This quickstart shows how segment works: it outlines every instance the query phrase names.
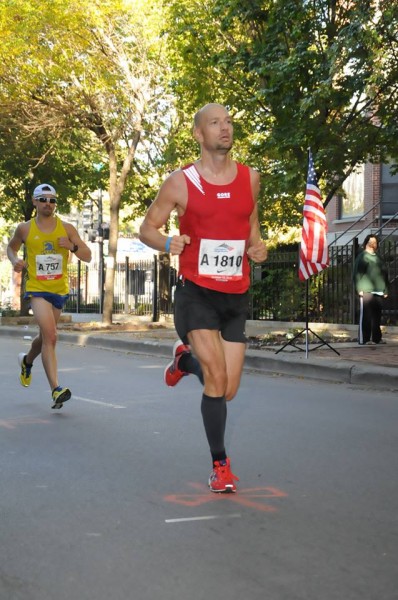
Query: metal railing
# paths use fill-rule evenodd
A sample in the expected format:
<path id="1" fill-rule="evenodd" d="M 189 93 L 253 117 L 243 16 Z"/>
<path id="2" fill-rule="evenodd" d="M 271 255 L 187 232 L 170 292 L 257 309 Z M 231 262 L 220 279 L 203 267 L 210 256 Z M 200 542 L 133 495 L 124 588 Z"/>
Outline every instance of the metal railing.
<path id="1" fill-rule="evenodd" d="M 384 239 L 391 237 L 398 231 L 398 211 L 383 222 L 384 217 L 380 216 L 375 217 L 371 222 L 367 221 L 365 225 L 359 231 L 355 230 L 355 234 L 350 239 L 345 241 L 346 245 L 354 244 L 355 241 L 361 234 L 370 229 L 373 234 L 378 236 L 383 235 Z M 378 202 L 362 215 L 342 232 L 329 244 L 329 248 L 337 245 L 337 241 L 347 234 L 353 228 L 360 223 L 372 212 L 376 209 L 381 207 L 382 203 Z M 394 226 L 388 234 L 384 233 L 390 224 Z M 378 223 L 378 225 L 374 224 Z"/>
<path id="2" fill-rule="evenodd" d="M 252 271 L 251 302 L 251 319 L 305 322 L 306 312 L 306 284 L 298 280 L 298 268 L 299 244 L 287 252 L 270 251 L 267 262 L 261 267 L 254 266 Z M 329 246 L 330 267 L 309 279 L 309 292 L 308 317 L 311 322 L 354 324 L 358 322 L 358 302 L 353 283 L 353 267 L 359 248 L 357 242 L 351 245 Z M 387 266 L 390 285 L 388 298 L 384 301 L 383 320 L 385 324 L 398 325 L 398 241 L 390 239 L 380 243 L 379 252 Z"/>
<path id="3" fill-rule="evenodd" d="M 251 273 L 250 302 L 249 319 L 302 322 L 306 319 L 306 284 L 298 279 L 299 244 L 282 249 L 270 250 L 267 262 L 263 265 L 253 265 Z M 163 261 L 155 255 L 153 260 L 126 261 L 116 265 L 113 314 L 125 314 L 150 317 L 154 322 L 161 316 L 172 316 L 174 292 L 176 280 L 176 265 L 170 263 L 168 257 Z M 309 279 L 309 321 L 314 322 L 353 324 L 357 322 L 357 301 L 352 278 L 354 261 L 358 251 L 358 242 L 341 246 L 333 245 L 329 246 L 330 267 Z M 66 312 L 101 313 L 99 264 L 85 264 L 78 262 L 69 265 L 70 296 L 65 307 Z M 398 241 L 390 238 L 381 241 L 379 252 L 388 266 L 390 285 L 389 297 L 386 301 L 383 316 L 385 323 L 398 324 Z"/>
<path id="4" fill-rule="evenodd" d="M 297 243 L 296 247 L 282 253 L 278 251 L 270 251 L 267 262 L 261 267 L 254 266 L 251 289 L 251 318 L 282 321 L 295 321 L 302 322 L 306 320 L 306 284 L 298 279 L 298 267 L 299 247 Z M 319 274 L 310 278 L 309 287 L 308 317 L 310 322 L 341 323 L 351 324 L 355 322 L 355 298 L 352 281 L 353 255 L 353 246 L 335 246 L 330 249 L 330 266 Z"/>
<path id="5" fill-rule="evenodd" d="M 115 268 L 114 300 L 113 309 L 113 314 L 127 314 L 139 316 L 150 316 L 154 321 L 158 320 L 159 314 L 167 315 L 173 313 L 173 304 L 174 288 L 177 276 L 176 264 L 170 263 L 168 258 L 161 262 L 156 254 L 153 259 L 139 260 L 130 260 L 126 258 L 125 262 L 116 263 Z M 74 313 L 102 313 L 104 291 L 102 283 L 105 279 L 106 264 L 102 265 L 104 272 L 101 278 L 100 264 L 96 263 L 87 264 L 77 261 L 68 265 L 69 284 L 70 292 L 64 311 Z"/>

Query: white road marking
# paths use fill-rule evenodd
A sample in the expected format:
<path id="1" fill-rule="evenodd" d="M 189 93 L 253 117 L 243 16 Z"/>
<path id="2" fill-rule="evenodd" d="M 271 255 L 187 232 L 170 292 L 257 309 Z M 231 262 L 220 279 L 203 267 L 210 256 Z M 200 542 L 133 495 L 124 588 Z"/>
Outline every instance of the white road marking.
<path id="1" fill-rule="evenodd" d="M 73 394 L 72 399 L 74 399 L 79 400 L 85 402 L 103 406 L 113 408 L 119 409 L 126 408 L 126 406 L 119 405 L 111 403 L 104 402 L 90 399 L 74 395 Z"/>
<path id="2" fill-rule="evenodd" d="M 219 519 L 234 518 L 241 518 L 241 514 L 237 513 L 231 513 L 233 514 L 221 515 L 211 515 L 195 517 L 188 518 L 166 519 L 165 522 L 168 523 L 174 523 L 194 521 L 209 520 Z"/>

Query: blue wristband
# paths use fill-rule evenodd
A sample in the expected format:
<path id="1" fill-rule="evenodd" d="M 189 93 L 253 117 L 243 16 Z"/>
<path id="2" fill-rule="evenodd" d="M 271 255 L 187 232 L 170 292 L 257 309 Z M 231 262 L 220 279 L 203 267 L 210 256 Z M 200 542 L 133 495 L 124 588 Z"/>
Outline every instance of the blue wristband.
<path id="1" fill-rule="evenodd" d="M 165 246 L 165 251 L 169 253 L 170 251 L 170 243 L 171 245 L 172 236 L 169 236 L 166 241 Z"/>

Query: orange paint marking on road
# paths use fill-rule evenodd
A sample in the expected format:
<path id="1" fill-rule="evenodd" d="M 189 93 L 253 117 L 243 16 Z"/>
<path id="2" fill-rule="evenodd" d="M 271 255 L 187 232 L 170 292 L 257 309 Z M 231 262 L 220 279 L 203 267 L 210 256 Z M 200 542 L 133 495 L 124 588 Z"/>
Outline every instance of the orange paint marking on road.
<path id="1" fill-rule="evenodd" d="M 31 417 L 22 417 L 18 418 L 4 420 L 0 420 L 0 427 L 12 430 L 15 429 L 18 425 L 43 424 L 49 424 L 51 421 L 47 420 Z"/>
<path id="2" fill-rule="evenodd" d="M 265 487 L 243 488 L 239 488 L 238 493 L 222 494 L 216 494 L 209 491 L 207 487 L 200 483 L 192 483 L 187 484 L 199 493 L 172 494 L 164 496 L 164 500 L 168 502 L 182 505 L 188 507 L 195 507 L 212 502 L 222 501 L 226 500 L 254 509 L 265 512 L 275 512 L 277 509 L 273 506 L 261 501 L 265 499 L 282 498 L 287 497 L 287 494 L 277 488 L 269 486 Z"/>

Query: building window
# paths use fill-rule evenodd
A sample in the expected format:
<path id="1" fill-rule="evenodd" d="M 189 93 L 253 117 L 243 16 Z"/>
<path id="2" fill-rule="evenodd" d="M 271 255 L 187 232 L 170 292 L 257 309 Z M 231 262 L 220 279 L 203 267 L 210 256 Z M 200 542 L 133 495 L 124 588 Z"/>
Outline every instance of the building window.
<path id="1" fill-rule="evenodd" d="M 342 186 L 345 193 L 341 198 L 341 219 L 347 218 L 360 217 L 364 212 L 364 165 L 359 165 L 354 172 L 353 172 L 347 177 Z"/>
<path id="2" fill-rule="evenodd" d="M 398 212 L 398 173 L 393 175 L 390 173 L 390 165 L 383 163 L 381 171 L 381 195 L 382 217 L 390 217 L 394 215 Z"/>

